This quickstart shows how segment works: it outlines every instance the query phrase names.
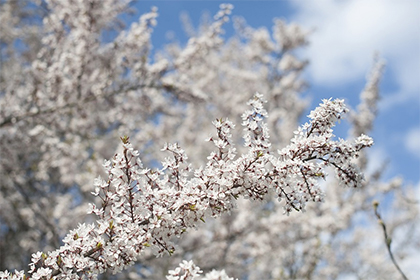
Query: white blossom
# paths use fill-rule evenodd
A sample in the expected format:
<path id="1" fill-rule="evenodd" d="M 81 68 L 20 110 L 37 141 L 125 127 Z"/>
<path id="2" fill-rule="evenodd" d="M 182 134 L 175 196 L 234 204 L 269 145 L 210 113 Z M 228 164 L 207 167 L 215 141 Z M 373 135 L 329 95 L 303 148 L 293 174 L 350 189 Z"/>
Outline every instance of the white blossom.
<path id="1" fill-rule="evenodd" d="M 389 205 L 391 230 L 396 232 L 405 226 L 416 227 L 417 208 L 407 201 L 411 191 L 400 179 L 382 180 L 382 169 L 366 173 L 370 160 L 363 149 L 374 144 L 369 135 L 375 119 L 382 62 L 376 61 L 356 111 L 346 107 L 342 100 L 333 98 L 324 101 L 310 113 L 308 123 L 297 125 L 309 102 L 301 95 L 306 86 L 301 74 L 308 62 L 295 55 L 307 42 L 308 33 L 296 24 L 275 19 L 271 33 L 267 28 L 250 28 L 243 19 L 234 18 L 235 35 L 231 37 L 223 35 L 233 7 L 227 4 L 211 19 L 193 33 L 185 47 L 174 41 L 160 50 L 152 49 L 151 32 L 159 19 L 156 7 L 146 12 L 128 27 L 122 29 L 121 14 L 129 11 L 130 1 L 101 0 L 83 1 L 3 1 L 0 11 L 2 59 L 0 75 L 0 155 L 2 237 L 1 250 L 8 257 L 0 259 L 2 267 L 9 269 L 0 273 L 0 279 L 95 279 L 102 274 L 121 273 L 123 278 L 161 279 L 169 267 L 177 267 L 168 275 L 173 278 L 232 279 L 227 276 L 252 279 L 300 278 L 323 279 L 350 276 L 358 278 L 397 278 L 396 274 L 375 236 L 377 224 L 371 222 L 371 201 L 391 198 Z M 350 133 L 346 140 L 335 137 L 332 128 L 350 111 Z M 416 248 L 414 235 L 397 249 L 409 256 L 407 249 Z M 192 258 L 200 267 L 181 260 Z M 233 124 L 243 124 L 244 133 Z M 27 271 L 10 271 L 27 266 Z M 352 256 L 352 263 L 342 256 Z M 169 254 L 171 258 L 154 258 Z"/>

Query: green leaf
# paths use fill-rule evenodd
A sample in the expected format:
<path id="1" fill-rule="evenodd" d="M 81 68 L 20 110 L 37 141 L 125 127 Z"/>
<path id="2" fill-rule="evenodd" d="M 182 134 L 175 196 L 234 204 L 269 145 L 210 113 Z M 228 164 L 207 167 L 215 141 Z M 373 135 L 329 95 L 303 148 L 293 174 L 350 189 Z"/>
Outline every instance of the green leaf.
<path id="1" fill-rule="evenodd" d="M 119 138 L 122 140 L 123 144 L 127 144 L 129 141 L 129 137 L 126 135 L 123 136 Z"/>

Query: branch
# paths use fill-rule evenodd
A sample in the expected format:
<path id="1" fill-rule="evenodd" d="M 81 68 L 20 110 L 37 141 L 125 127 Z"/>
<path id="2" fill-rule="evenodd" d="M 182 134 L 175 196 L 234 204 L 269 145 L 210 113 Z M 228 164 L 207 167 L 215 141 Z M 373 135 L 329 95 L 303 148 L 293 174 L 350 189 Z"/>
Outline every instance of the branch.
<path id="1" fill-rule="evenodd" d="M 267 115 L 262 105 L 262 96 L 258 94 L 248 104 L 253 107 L 243 115 L 245 130 L 245 145 L 248 150 L 236 159 L 230 131 L 235 126 L 228 120 L 215 122 L 219 140 L 212 141 L 219 152 L 222 147 L 225 157 L 219 158 L 216 151 L 212 153 L 205 167 L 195 170 L 188 164 L 185 152 L 176 144 L 167 144 L 164 149 L 170 151 L 175 159 L 166 159 L 161 170 L 151 170 L 143 167 L 138 151 L 134 150 L 127 136 L 122 138 L 123 152 L 115 155 L 111 161 L 104 162 L 104 167 L 108 176 L 107 180 L 97 179 L 94 184 L 95 190 L 94 195 L 103 199 L 102 206 L 90 205 L 90 213 L 97 216 L 96 224 L 82 224 L 65 237 L 60 248 L 47 254 L 39 252 L 32 256 L 29 273 L 30 279 L 39 279 L 57 277 L 54 279 L 70 279 L 91 278 L 105 271 L 118 273 L 135 262 L 139 255 L 150 246 L 159 257 L 166 252 L 170 254 L 174 253 L 173 237 L 178 237 L 208 216 L 217 217 L 232 210 L 235 205 L 234 199 L 240 196 L 255 200 L 264 200 L 270 189 L 285 198 L 284 205 L 286 215 L 293 209 L 303 212 L 307 201 L 321 202 L 323 194 L 316 181 L 318 174 L 323 174 L 323 169 L 330 164 L 340 168 L 341 161 L 313 163 L 307 164 L 313 154 L 331 156 L 338 149 L 350 159 L 356 156 L 355 148 L 369 146 L 356 141 L 356 144 L 331 140 L 331 130 L 338 113 L 345 111 L 344 103 L 326 100 L 316 111 L 310 124 L 305 124 L 289 146 L 276 157 L 271 154 L 268 130 L 263 118 Z M 314 123 L 318 130 L 308 138 L 305 129 L 310 127 Z M 22 279 L 23 271 L 5 279 Z M 351 166 L 345 166 L 355 173 Z M 370 143 L 371 139 L 366 139 L 365 143 Z M 357 187 L 360 182 L 352 182 Z"/>
<path id="2" fill-rule="evenodd" d="M 373 202 L 374 212 L 378 220 L 378 222 L 381 226 L 384 233 L 384 237 L 386 246 L 390 257 L 394 265 L 397 269 L 399 273 L 400 273 L 404 280 L 408 280 L 407 276 L 405 275 L 397 263 L 391 250 L 391 246 L 392 238 L 389 236 L 388 235 L 387 231 L 386 226 L 380 215 L 378 211 L 379 202 L 375 201 Z"/>

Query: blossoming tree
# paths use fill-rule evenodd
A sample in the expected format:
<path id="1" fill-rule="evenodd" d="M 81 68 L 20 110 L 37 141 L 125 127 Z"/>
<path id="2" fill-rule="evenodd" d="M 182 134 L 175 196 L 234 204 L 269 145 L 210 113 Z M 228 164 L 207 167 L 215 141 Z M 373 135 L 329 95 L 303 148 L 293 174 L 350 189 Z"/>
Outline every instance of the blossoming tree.
<path id="1" fill-rule="evenodd" d="M 363 149 L 374 143 L 368 135 L 375 117 L 381 62 L 375 64 L 357 109 L 352 111 L 339 99 L 325 100 L 309 114 L 307 122 L 299 127 L 298 122 L 308 103 L 300 94 L 306 85 L 299 76 L 306 64 L 294 55 L 295 50 L 307 44 L 307 33 L 297 25 L 275 20 L 272 33 L 263 28 L 251 29 L 240 17 L 234 20 L 236 34 L 230 39 L 223 38 L 223 26 L 228 20 L 233 6 L 222 5 L 212 21 L 193 34 L 185 46 L 171 43 L 152 57 L 150 37 L 157 15 L 156 8 L 141 16 L 138 22 L 123 30 L 117 16 L 127 11 L 128 1 L 76 1 L 48 0 L 29 4 L 25 1 L 5 1 L 0 12 L 2 50 L 0 111 L 1 235 L 0 277 L 6 279 L 48 279 L 111 278 L 114 272 L 122 279 L 195 279 L 204 271 L 203 279 L 230 279 L 227 275 L 237 278 L 258 279 L 314 279 L 337 278 L 350 274 L 362 278 L 395 278 L 400 274 L 387 258 L 386 247 L 376 232 L 380 230 L 375 221 L 372 202 L 388 193 L 393 195 L 391 211 L 398 213 L 394 220 L 387 221 L 388 231 L 415 225 L 416 207 L 405 198 L 408 189 L 397 179 L 386 182 L 381 181 L 380 171 L 362 176 L 370 161 Z M 334 137 L 332 127 L 347 114 L 351 129 L 347 140 Z M 101 36 L 106 28 L 120 32 L 112 41 L 106 42 Z M 408 239 L 397 250 L 402 254 L 414 244 Z"/>

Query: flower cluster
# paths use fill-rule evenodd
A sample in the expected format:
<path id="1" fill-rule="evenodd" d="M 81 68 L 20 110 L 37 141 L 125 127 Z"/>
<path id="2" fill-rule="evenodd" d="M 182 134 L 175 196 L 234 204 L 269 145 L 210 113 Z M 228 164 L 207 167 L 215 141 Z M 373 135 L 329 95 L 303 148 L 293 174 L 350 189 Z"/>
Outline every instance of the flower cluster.
<path id="1" fill-rule="evenodd" d="M 175 249 L 171 238 L 180 236 L 199 222 L 204 222 L 209 216 L 216 217 L 231 210 L 240 196 L 262 201 L 270 190 L 276 191 L 280 199 L 284 199 L 285 212 L 289 213 L 293 209 L 300 211 L 305 209 L 305 205 L 309 200 L 322 201 L 322 193 L 317 182 L 320 177 L 325 177 L 324 167 L 331 166 L 337 169 L 337 175 L 345 185 L 358 186 L 361 176 L 348 161 L 358 155 L 357 151 L 372 144 L 372 140 L 366 136 L 362 136 L 355 145 L 343 140 L 333 142 L 331 128 L 346 108 L 341 100 L 326 100 L 308 116 L 312 119 L 297 131 L 289 146 L 280 151 L 278 157 L 271 155 L 268 130 L 264 121 L 268 114 L 263 107 L 263 95 L 257 94 L 249 103 L 253 107 L 243 115 L 243 124 L 245 131 L 245 142 L 248 152 L 236 157 L 234 146 L 231 141 L 231 129 L 235 126 L 229 121 L 220 119 L 214 122 L 218 136 L 210 139 L 218 150 L 210 155 L 206 166 L 194 170 L 188 163 L 188 158 L 178 144 L 166 144 L 163 150 L 171 152 L 172 156 L 164 161 L 162 169 L 154 170 L 144 168 L 139 156 L 139 152 L 133 149 L 128 137 L 121 137 L 123 151 L 104 163 L 104 167 L 108 175 L 108 180 L 96 179 L 94 195 L 99 197 L 103 203 L 98 207 L 92 203 L 90 212 L 97 216 L 97 224 L 82 224 L 63 239 L 64 245 L 57 250 L 45 254 L 40 252 L 33 255 L 29 273 L 29 279 L 43 279 L 43 277 L 59 279 L 78 279 L 82 278 L 95 279 L 97 275 L 106 271 L 117 273 L 134 263 L 139 255 L 149 247 L 159 256 L 165 253 L 172 254 Z M 190 265 L 187 270 L 194 276 L 199 270 Z M 176 270 L 170 273 L 170 277 L 176 277 L 182 270 Z"/>
<path id="2" fill-rule="evenodd" d="M 194 264 L 193 261 L 184 261 L 175 269 L 169 271 L 167 277 L 166 275 L 167 280 L 224 280 L 235 280 L 229 277 L 224 270 L 220 271 L 214 270 L 208 273 L 203 277 L 200 275 L 202 272 L 199 267 Z"/>
<path id="3" fill-rule="evenodd" d="M 251 27 L 237 14 L 231 17 L 232 5 L 221 5 L 214 18 L 203 16 L 200 26 L 186 26 L 189 39 L 187 44 L 175 37 L 165 46 L 156 45 L 151 34 L 158 19 L 157 9 L 139 10 L 135 20 L 126 27 L 124 12 L 135 12 L 136 2 L 125 0 L 95 0 L 85 1 L 63 0 L 3 0 L 0 9 L 1 42 L 0 87 L 0 221 L 0 270 L 29 267 L 32 278 L 61 277 L 99 273 L 114 260 L 119 266 L 136 254 L 135 242 L 141 242 L 143 230 L 154 237 L 160 231 L 179 230 L 164 223 L 183 211 L 185 228 L 199 224 L 186 238 L 173 238 L 162 246 L 146 236 L 135 265 L 120 273 L 120 278 L 158 280 L 184 259 L 193 259 L 205 271 L 225 268 L 229 275 L 250 280 L 287 278 L 318 279 L 352 277 L 361 278 L 396 278 L 393 267 L 386 265 L 386 255 L 376 253 L 382 245 L 371 241 L 377 222 L 369 223 L 372 199 L 392 201 L 387 211 L 392 212 L 390 228 L 415 227 L 418 220 L 417 205 L 405 199 L 412 196 L 401 178 L 383 180 L 384 168 L 375 166 L 363 147 L 371 145 L 373 140 L 361 134 L 370 134 L 376 114 L 382 65 L 379 59 L 373 68 L 356 110 L 350 110 L 349 141 L 338 142 L 328 131 L 331 121 L 342 117 L 344 106 L 328 101 L 325 106 L 334 108 L 316 109 L 309 124 L 293 133 L 310 103 L 303 93 L 306 83 L 301 75 L 309 62 L 299 55 L 299 48 L 307 44 L 308 32 L 294 23 L 274 18 L 272 27 Z M 411 234 L 400 248 L 394 240 L 395 252 L 411 256 L 418 237 Z M 132 147 L 120 148 L 120 135 L 129 135 L 141 155 L 141 162 Z M 134 174 L 128 179 L 125 169 L 124 148 Z M 161 251 L 171 253 L 173 240 L 177 251 L 169 258 L 154 258 Z M 324 182 L 326 165 L 339 175 Z M 148 188 L 171 192 L 175 198 L 149 192 Z M 245 134 L 235 133 L 234 124 L 244 123 Z M 134 239 L 121 232 L 125 219 Z M 168 198 L 175 212 L 166 211 L 167 204 L 155 202 Z M 232 18 L 234 31 L 224 35 L 224 29 Z M 252 97 L 257 90 L 264 93 L 265 102 Z M 338 182 L 348 186 L 359 186 L 362 181 L 363 188 L 336 188 Z M 107 269 L 103 278 L 108 278 L 119 269 Z M 142 166 L 157 166 L 160 161 L 163 169 L 150 170 Z M 99 218 L 96 224 L 82 224 L 78 230 L 78 223 L 92 222 L 93 217 Z M 83 265 L 97 262 L 98 271 Z M 163 147 L 165 142 L 174 143 L 164 146 L 165 153 L 152 147 Z M 363 181 L 354 164 L 366 174 Z M 295 209 L 308 211 L 303 215 L 293 213 Z M 246 103 L 249 99 L 255 109 L 248 110 Z M 25 273 L 19 271 L 13 277 L 21 279 Z M 216 220 L 207 218 L 230 212 Z M 85 216 L 88 209 L 98 216 Z M 152 206 L 146 203 L 150 197 L 156 205 Z M 343 254 L 353 256 L 350 264 Z M 8 272 L 0 274 L 4 278 L 13 276 Z M 202 145 L 202 140 L 207 138 L 211 144 Z M 87 207 L 95 199 L 101 203 Z M 31 261 L 31 252 L 50 252 L 37 253 Z M 133 188 L 125 186 L 130 180 Z M 206 195 L 196 200 L 203 191 Z M 62 251 L 53 251 L 63 245 Z"/>
<path id="4" fill-rule="evenodd" d="M 146 163 L 162 161 L 160 149 L 150 149 L 151 144 L 162 146 L 164 142 L 177 141 L 188 154 L 189 160 L 194 166 L 205 165 L 204 159 L 211 151 L 212 145 L 196 147 L 214 129 L 208 120 L 221 116 L 239 124 L 247 101 L 258 89 L 264 92 L 269 101 L 271 140 L 281 147 L 288 138 L 292 128 L 296 128 L 297 119 L 305 106 L 299 95 L 301 81 L 295 72 L 303 69 L 293 62 L 284 71 L 278 68 L 279 62 L 285 54 L 291 55 L 293 48 L 284 49 L 263 31 L 250 29 L 250 37 L 236 42 L 236 35 L 229 38 L 223 35 L 223 27 L 230 17 L 232 5 L 220 5 L 220 12 L 191 37 L 188 44 L 180 46 L 175 41 L 166 47 L 151 51 L 152 33 L 158 15 L 155 7 L 139 16 L 137 21 L 125 27 L 120 15 L 134 10 L 130 1 L 101 0 L 83 1 L 52 0 L 46 1 L 26 1 L 5 0 L 0 11 L 2 50 L 1 54 L 0 141 L 0 173 L 1 181 L 0 202 L 3 211 L 0 215 L 6 229 L 1 234 L 0 251 L 7 252 L 8 258 L 0 258 L 0 265 L 4 268 L 23 267 L 30 259 L 31 253 L 39 250 L 50 251 L 59 246 L 64 235 L 83 221 L 88 203 L 92 201 L 90 185 L 95 176 L 102 173 L 102 158 L 111 158 L 119 145 L 118 136 L 129 135 L 142 154 L 142 160 Z M 275 31 L 286 36 L 296 36 L 285 27 Z M 239 132 L 229 140 L 233 143 L 242 143 Z M 289 77 L 286 83 L 281 82 L 286 70 Z M 241 152 L 246 149 L 236 146 Z M 283 87 L 288 93 L 283 95 Z"/>

